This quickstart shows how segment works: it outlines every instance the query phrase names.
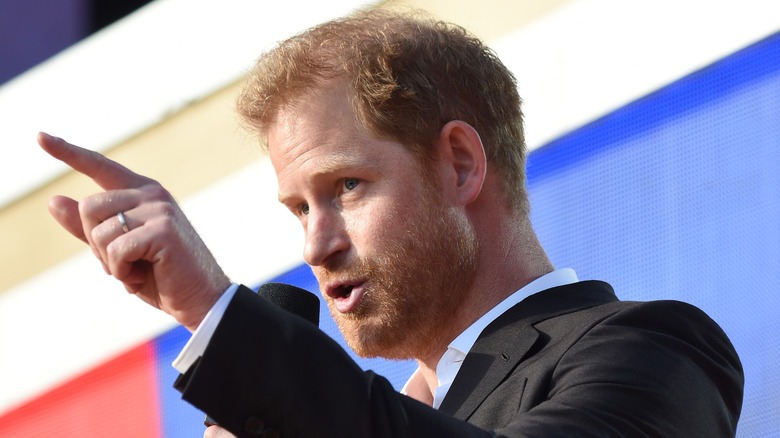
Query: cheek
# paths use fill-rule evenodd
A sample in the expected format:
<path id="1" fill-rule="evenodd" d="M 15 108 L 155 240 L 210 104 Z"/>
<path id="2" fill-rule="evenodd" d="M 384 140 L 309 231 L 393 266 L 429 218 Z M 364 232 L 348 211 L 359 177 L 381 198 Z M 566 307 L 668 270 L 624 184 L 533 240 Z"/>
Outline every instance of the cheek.
<path id="1" fill-rule="evenodd" d="M 359 253 L 381 252 L 382 248 L 393 243 L 413 226 L 413 222 L 418 220 L 419 216 L 417 209 L 417 204 L 409 202 L 404 203 L 390 198 L 384 198 L 365 207 L 345 221 L 350 236 Z"/>

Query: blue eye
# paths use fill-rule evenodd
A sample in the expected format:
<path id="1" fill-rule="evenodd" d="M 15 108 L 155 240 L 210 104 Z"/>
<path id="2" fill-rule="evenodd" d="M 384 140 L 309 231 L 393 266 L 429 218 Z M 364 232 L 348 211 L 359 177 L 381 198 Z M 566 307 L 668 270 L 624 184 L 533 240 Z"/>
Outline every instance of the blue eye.
<path id="1" fill-rule="evenodd" d="M 358 183 L 359 185 L 359 180 L 355 178 L 346 178 L 344 182 L 344 187 L 348 190 L 352 190 L 357 187 Z"/>
<path id="2" fill-rule="evenodd" d="M 304 204 L 302 205 L 300 210 L 302 215 L 308 215 L 309 213 L 309 206 L 308 204 Z"/>

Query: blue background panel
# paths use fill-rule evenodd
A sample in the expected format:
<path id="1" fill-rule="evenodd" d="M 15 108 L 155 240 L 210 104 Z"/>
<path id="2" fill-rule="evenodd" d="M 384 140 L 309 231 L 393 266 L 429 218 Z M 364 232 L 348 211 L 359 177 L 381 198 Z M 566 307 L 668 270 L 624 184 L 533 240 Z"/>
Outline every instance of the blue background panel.
<path id="1" fill-rule="evenodd" d="M 780 51 L 780 34 L 775 35 L 576 131 L 532 153 L 529 159 L 529 185 L 535 228 L 555 265 L 575 267 L 581 279 L 603 279 L 613 284 L 619 297 L 626 300 L 678 299 L 701 307 L 724 328 L 742 358 L 746 376 L 745 402 L 738 432 L 739 437 L 778 436 L 780 415 L 778 364 L 780 360 L 780 325 L 778 321 L 780 280 Z"/>

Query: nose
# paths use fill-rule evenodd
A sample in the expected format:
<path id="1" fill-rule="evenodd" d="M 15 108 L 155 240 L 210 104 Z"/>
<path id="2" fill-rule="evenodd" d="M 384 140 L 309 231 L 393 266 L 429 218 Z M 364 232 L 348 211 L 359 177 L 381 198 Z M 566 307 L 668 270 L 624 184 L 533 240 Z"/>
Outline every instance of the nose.
<path id="1" fill-rule="evenodd" d="M 344 220 L 340 215 L 327 209 L 318 209 L 312 208 L 308 216 L 305 231 L 304 261 L 311 266 L 321 266 L 347 252 L 350 245 L 350 241 L 344 225 Z"/>

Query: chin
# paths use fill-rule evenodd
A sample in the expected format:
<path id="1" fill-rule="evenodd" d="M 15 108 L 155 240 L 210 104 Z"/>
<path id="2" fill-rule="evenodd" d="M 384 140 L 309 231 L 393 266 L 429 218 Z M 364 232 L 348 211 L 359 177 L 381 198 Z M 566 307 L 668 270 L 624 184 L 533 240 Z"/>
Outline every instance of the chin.
<path id="1" fill-rule="evenodd" d="M 337 320 L 338 326 L 348 345 L 360 358 L 380 358 L 395 360 L 405 360 L 413 357 L 412 352 L 408 349 L 409 345 L 403 341 L 405 337 L 392 328 L 387 326 L 386 322 L 376 321 L 374 323 L 358 322 L 354 320 Z"/>

